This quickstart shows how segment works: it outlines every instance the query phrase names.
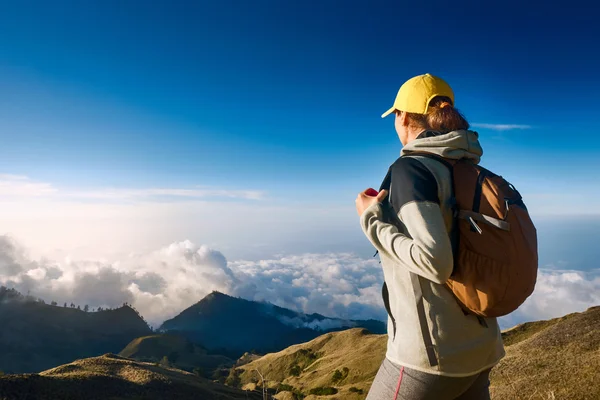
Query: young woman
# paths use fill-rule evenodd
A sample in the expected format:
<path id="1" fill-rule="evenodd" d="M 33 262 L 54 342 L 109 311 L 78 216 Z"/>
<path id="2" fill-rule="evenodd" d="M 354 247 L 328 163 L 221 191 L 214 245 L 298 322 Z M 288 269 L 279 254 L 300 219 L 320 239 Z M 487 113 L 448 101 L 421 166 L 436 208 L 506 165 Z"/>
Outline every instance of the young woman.
<path id="1" fill-rule="evenodd" d="M 464 312 L 445 283 L 453 271 L 453 254 L 450 236 L 453 222 L 452 207 L 452 179 L 449 168 L 438 160 L 418 154 L 429 153 L 449 159 L 467 158 L 478 164 L 483 152 L 476 132 L 468 130 L 469 124 L 454 106 L 454 94 L 449 85 L 440 78 L 427 74 L 409 79 L 400 88 L 393 107 L 383 115 L 395 114 L 395 128 L 403 146 L 400 157 L 391 166 L 381 191 L 374 197 L 369 189 L 357 195 L 356 206 L 363 232 L 380 254 L 385 280 L 383 295 L 388 315 L 388 340 L 386 356 L 370 389 L 367 400 L 422 400 L 489 399 L 489 371 L 505 354 L 499 328 L 495 318 L 480 318 Z"/>

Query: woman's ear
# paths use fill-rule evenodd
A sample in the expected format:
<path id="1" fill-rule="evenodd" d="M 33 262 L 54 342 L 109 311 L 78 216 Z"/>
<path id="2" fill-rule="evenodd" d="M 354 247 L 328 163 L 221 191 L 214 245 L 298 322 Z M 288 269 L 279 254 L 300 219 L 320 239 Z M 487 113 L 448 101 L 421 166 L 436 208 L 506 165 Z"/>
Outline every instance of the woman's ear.
<path id="1" fill-rule="evenodd" d="M 407 113 L 405 112 L 400 112 L 399 119 L 400 117 L 400 123 L 401 125 L 406 127 L 409 125 L 409 121 L 407 117 Z"/>

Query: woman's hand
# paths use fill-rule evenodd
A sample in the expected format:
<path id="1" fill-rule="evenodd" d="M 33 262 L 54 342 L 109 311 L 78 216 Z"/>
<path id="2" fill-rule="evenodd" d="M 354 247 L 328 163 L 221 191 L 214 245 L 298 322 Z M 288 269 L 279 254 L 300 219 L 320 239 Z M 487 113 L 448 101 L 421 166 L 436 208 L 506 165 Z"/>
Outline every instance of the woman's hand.
<path id="1" fill-rule="evenodd" d="M 355 202 L 356 204 L 356 209 L 359 216 L 361 216 L 366 209 L 375 203 L 382 202 L 387 195 L 388 191 L 384 189 L 375 196 L 369 195 L 369 193 L 375 193 L 374 189 L 369 188 L 364 191 L 358 194 Z"/>

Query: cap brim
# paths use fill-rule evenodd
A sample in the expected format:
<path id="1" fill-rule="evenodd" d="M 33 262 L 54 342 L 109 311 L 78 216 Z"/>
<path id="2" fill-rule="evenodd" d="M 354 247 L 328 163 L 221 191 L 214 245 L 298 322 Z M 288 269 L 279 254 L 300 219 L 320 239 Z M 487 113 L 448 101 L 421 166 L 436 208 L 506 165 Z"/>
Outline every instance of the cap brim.
<path id="1" fill-rule="evenodd" d="M 391 108 L 383 114 L 382 114 L 381 118 L 385 118 L 386 117 L 395 111 L 395 107 L 393 107 Z"/>

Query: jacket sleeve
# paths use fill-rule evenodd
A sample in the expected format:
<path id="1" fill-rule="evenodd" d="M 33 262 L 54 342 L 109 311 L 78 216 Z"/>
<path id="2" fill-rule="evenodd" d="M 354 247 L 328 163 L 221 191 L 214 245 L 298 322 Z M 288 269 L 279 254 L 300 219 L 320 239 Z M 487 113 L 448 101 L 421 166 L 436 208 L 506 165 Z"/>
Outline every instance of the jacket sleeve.
<path id="1" fill-rule="evenodd" d="M 399 219 L 406 228 L 406 232 L 401 232 L 397 226 L 384 222 L 382 204 L 378 203 L 372 205 L 364 211 L 360 218 L 360 223 L 364 233 L 377 250 L 395 263 L 398 268 L 403 268 L 439 284 L 445 283 L 452 273 L 453 265 L 452 247 L 440 207 L 437 183 L 430 171 L 419 161 L 410 157 L 400 157 L 392 167 L 389 200 Z"/>

